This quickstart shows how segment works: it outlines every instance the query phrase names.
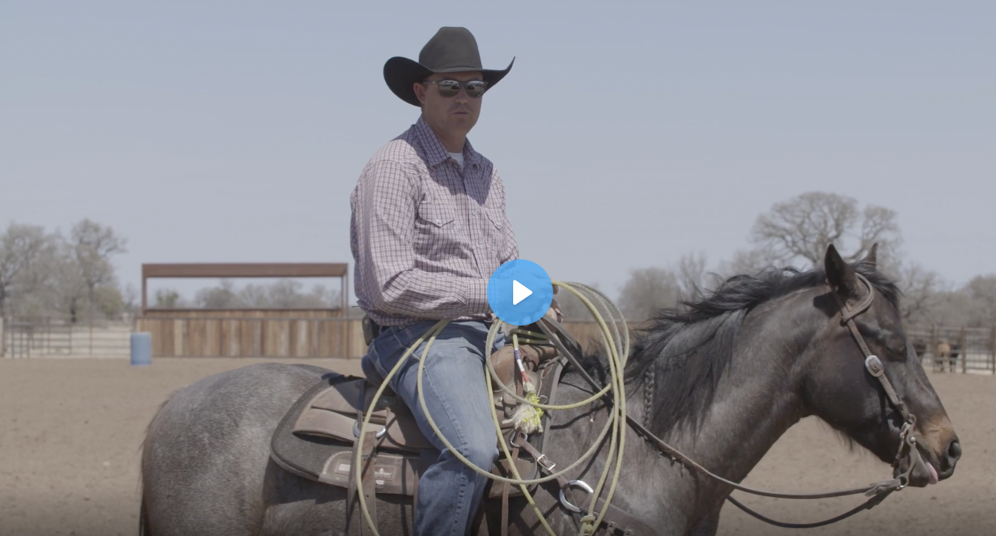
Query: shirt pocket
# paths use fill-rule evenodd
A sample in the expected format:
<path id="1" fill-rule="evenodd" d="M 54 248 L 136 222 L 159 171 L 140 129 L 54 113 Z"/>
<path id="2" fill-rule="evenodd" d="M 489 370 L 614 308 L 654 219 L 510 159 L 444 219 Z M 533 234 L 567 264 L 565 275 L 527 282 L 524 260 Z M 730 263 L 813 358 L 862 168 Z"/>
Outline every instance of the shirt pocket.
<path id="1" fill-rule="evenodd" d="M 487 218 L 490 222 L 493 229 L 501 233 L 503 229 L 505 216 L 500 208 L 492 207 L 485 207 L 485 211 Z"/>
<path id="2" fill-rule="evenodd" d="M 431 260 L 441 260 L 463 248 L 460 226 L 457 220 L 455 207 L 449 203 L 437 201 L 427 201 L 420 204 L 417 209 L 417 232 L 415 238 L 415 253 Z"/>
<path id="3" fill-rule="evenodd" d="M 441 229 L 453 223 L 456 216 L 454 208 L 448 204 L 437 202 L 424 202 L 419 205 L 417 212 L 419 218 L 424 225 Z"/>
<path id="4" fill-rule="evenodd" d="M 489 250 L 487 255 L 491 258 L 498 259 L 501 255 L 504 248 L 504 244 L 505 238 L 504 234 L 505 216 L 500 207 L 495 207 L 485 206 L 483 212 L 485 213 L 484 224 L 485 242 Z"/>

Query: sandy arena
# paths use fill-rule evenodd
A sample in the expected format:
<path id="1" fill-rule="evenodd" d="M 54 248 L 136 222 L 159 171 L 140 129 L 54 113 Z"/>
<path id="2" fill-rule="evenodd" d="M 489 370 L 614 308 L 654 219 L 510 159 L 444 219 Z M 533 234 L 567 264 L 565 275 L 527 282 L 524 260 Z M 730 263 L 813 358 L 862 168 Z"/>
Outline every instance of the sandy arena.
<path id="1" fill-rule="evenodd" d="M 156 359 L 149 367 L 135 367 L 121 359 L 0 359 L 0 536 L 72 535 L 105 536 L 137 534 L 139 501 L 138 463 L 143 431 L 160 403 L 175 389 L 210 374 L 265 360 L 231 359 Z M 953 477 L 933 487 L 899 491 L 876 508 L 830 527 L 803 531 L 772 528 L 747 516 L 728 503 L 724 510 L 719 534 L 780 535 L 964 535 L 979 536 L 996 534 L 996 416 L 996 376 L 932 374 L 930 378 L 945 405 L 963 444 L 964 454 Z M 791 429 L 746 480 L 748 484 L 777 490 L 805 492 L 855 487 L 891 477 L 890 469 L 864 452 L 850 452 L 826 426 L 809 419 Z M 799 522 L 821 519 L 844 511 L 861 501 L 855 498 L 820 501 L 787 501 L 738 495 L 744 502 L 777 519 Z M 358 361 L 307 360 L 313 364 L 349 373 L 358 373 Z"/>

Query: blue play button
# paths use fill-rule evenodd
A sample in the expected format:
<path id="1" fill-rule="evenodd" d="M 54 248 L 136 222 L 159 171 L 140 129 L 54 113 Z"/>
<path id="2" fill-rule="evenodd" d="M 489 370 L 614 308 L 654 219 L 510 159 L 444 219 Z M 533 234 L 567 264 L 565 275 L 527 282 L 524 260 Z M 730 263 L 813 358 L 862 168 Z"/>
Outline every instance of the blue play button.
<path id="1" fill-rule="evenodd" d="M 527 260 L 520 259 L 507 262 L 494 271 L 489 281 L 487 291 L 488 301 L 494 313 L 504 322 L 518 326 L 523 326 L 536 322 L 549 310 L 553 297 L 552 282 L 546 272 L 537 264 Z"/>

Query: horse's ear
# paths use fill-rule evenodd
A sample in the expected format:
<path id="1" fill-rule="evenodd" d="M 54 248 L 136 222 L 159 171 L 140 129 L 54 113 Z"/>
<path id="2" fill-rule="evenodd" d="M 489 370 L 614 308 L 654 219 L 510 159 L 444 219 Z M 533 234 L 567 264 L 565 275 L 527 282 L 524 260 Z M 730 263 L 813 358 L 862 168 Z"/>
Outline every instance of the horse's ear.
<path id="1" fill-rule="evenodd" d="M 844 261 L 832 243 L 827 249 L 824 261 L 827 283 L 835 290 L 840 292 L 844 297 L 855 296 L 858 287 L 858 283 L 854 268 Z"/>
<path id="2" fill-rule="evenodd" d="M 871 271 L 875 271 L 877 267 L 877 249 L 878 245 L 876 241 L 871 247 L 865 256 L 858 263 L 866 267 Z"/>

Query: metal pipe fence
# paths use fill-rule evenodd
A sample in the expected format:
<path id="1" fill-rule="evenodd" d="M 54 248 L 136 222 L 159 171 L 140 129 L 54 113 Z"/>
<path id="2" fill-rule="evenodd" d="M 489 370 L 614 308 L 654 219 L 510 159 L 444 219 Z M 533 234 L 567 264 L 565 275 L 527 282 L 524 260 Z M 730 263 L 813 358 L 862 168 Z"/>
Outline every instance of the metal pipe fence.
<path id="1" fill-rule="evenodd" d="M 130 334 L 132 330 L 130 323 L 123 321 L 88 321 L 74 324 L 63 320 L 50 318 L 26 320 L 15 318 L 0 319 L 0 356 L 8 358 L 63 357 L 128 357 L 130 353 Z"/>

